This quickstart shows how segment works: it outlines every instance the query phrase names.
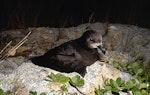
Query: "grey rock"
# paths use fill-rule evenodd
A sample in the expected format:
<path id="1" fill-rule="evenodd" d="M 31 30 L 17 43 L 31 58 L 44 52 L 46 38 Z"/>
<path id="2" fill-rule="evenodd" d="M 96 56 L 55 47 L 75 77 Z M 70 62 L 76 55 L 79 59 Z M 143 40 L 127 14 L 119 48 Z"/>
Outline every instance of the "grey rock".
<path id="1" fill-rule="evenodd" d="M 48 75 L 52 73 L 56 74 L 57 73 L 61 73 L 54 70 L 47 68 L 37 66 L 28 61 L 29 62 L 24 62 L 24 63 L 14 70 L 10 74 L 0 73 L 0 88 L 1 88 L 6 91 L 9 90 L 10 90 L 15 93 L 17 93 L 18 90 L 15 89 L 21 89 L 29 91 L 36 91 L 39 93 L 45 92 L 48 95 L 59 95 L 63 93 L 62 89 L 61 91 L 61 86 L 65 84 L 63 84 L 51 81 L 50 80 L 48 77 Z M 75 88 L 68 83 L 66 83 L 66 85 L 68 89 L 69 90 L 64 93 L 71 94 L 80 94 L 93 95 L 95 90 L 95 88 L 102 87 L 104 87 L 104 80 L 109 78 L 110 79 L 114 79 L 114 80 L 119 77 L 123 78 L 124 80 L 128 80 L 131 78 L 133 78 L 128 74 L 124 73 L 114 68 L 106 63 L 101 62 L 97 61 L 92 65 L 88 67 L 87 68 L 87 73 L 84 78 L 85 82 L 85 83 L 83 86 Z M 72 73 L 62 73 L 63 74 L 69 77 L 72 77 L 80 74 L 78 74 L 74 72 Z"/>
<path id="2" fill-rule="evenodd" d="M 5 60 L 1 62 L 0 65 L 0 73 L 5 74 L 9 74 L 13 72 L 18 66 L 15 62 L 12 62 L 8 60 Z"/>

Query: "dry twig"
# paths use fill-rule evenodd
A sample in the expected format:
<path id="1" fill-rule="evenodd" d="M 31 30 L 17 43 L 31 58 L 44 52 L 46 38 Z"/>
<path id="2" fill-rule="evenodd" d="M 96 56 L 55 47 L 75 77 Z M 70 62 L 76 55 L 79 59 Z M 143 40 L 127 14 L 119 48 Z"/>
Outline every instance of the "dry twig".
<path id="1" fill-rule="evenodd" d="M 1 55 L 9 45 L 10 47 L 10 45 L 12 42 L 11 40 L 0 52 Z"/>
<path id="2" fill-rule="evenodd" d="M 22 40 L 11 49 L 3 56 L 0 58 L 0 63 L 5 59 L 10 56 L 14 56 L 16 54 L 16 50 L 24 43 L 27 41 L 27 37 L 31 34 L 31 30 Z M 0 54 L 2 54 L 3 51 L 10 45 L 12 41 L 11 41 L 1 50 Z"/>

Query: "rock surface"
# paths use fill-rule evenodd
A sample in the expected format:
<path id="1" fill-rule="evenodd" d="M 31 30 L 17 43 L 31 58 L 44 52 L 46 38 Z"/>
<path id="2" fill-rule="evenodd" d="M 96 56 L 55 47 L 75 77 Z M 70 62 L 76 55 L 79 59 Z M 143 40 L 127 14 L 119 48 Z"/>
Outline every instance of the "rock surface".
<path id="1" fill-rule="evenodd" d="M 49 95 L 59 95 L 65 92 L 68 95 L 80 95 L 84 94 L 89 95 L 94 95 L 95 88 L 104 87 L 104 80 L 108 78 L 115 79 L 119 77 L 123 78 L 124 80 L 128 80 L 132 77 L 128 74 L 120 71 L 114 68 L 106 63 L 97 61 L 92 65 L 87 68 L 87 73 L 84 78 L 85 82 L 84 86 L 75 88 L 68 83 L 66 85 L 68 89 L 66 92 L 62 91 L 61 87 L 64 84 L 54 82 L 50 82 L 47 76 L 51 73 L 61 73 L 50 69 L 37 66 L 31 63 L 28 59 L 33 56 L 37 56 L 42 54 L 46 51 L 67 41 L 73 39 L 80 37 L 90 24 L 83 24 L 76 27 L 64 28 L 53 28 L 45 27 L 33 28 L 29 28 L 25 30 L 12 30 L 4 31 L 0 32 L 0 49 L 7 43 L 12 40 L 13 42 L 10 48 L 17 44 L 30 30 L 32 33 L 28 38 L 27 42 L 22 45 L 17 51 L 16 55 L 7 59 L 0 63 L 0 88 L 5 90 L 10 90 L 16 95 L 28 95 L 30 91 L 37 91 L 39 95 L 40 93 L 45 92 Z M 90 29 L 92 29 L 100 32 L 104 35 L 103 40 L 104 46 L 107 50 L 105 59 L 103 60 L 109 62 L 116 61 L 122 63 L 130 62 L 134 61 L 138 61 L 142 62 L 146 64 L 150 63 L 150 29 L 142 28 L 136 26 L 117 24 L 109 24 L 108 26 L 102 23 L 95 23 L 90 25 Z M 65 75 L 71 77 L 79 74 L 75 73 L 68 73 L 70 74 L 62 73 Z"/>
<path id="2" fill-rule="evenodd" d="M 29 93 L 29 91 L 37 91 L 38 95 L 39 94 L 45 91 L 46 95 L 59 95 L 63 93 L 61 86 L 65 84 L 51 81 L 50 80 L 48 77 L 49 74 L 53 73 L 55 74 L 60 72 L 47 68 L 40 67 L 33 64 L 29 61 L 27 62 L 25 62 L 12 72 L 8 74 L 5 74 L 1 73 L 0 76 L 0 88 L 1 88 L 6 91 L 9 90 L 10 90 L 14 93 L 25 93 L 23 92 Z M 90 95 L 94 95 L 95 89 L 96 88 L 97 88 L 100 86 L 102 89 L 104 86 L 104 80 L 109 78 L 110 79 L 114 79 L 114 80 L 119 77 L 123 78 L 124 80 L 128 80 L 132 77 L 129 74 L 122 72 L 103 62 L 97 61 L 92 65 L 88 67 L 87 68 L 87 73 L 84 78 L 85 82 L 85 83 L 83 86 L 75 88 L 68 83 L 66 83 L 66 85 L 68 89 L 65 93 L 68 95 L 84 95 L 82 94 Z M 75 73 L 74 71 L 73 73 L 66 74 L 68 73 L 63 73 L 65 76 L 72 77 L 79 74 Z M 23 94 L 19 94 L 21 95 Z M 29 94 L 25 94 L 27 95 Z M 5 64 L 5 61 L 4 62 Z"/>

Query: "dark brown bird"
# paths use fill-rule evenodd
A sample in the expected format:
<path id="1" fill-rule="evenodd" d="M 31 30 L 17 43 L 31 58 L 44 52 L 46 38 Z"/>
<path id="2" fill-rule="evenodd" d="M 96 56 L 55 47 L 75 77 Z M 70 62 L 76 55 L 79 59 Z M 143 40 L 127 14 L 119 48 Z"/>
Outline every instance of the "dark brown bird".
<path id="1" fill-rule="evenodd" d="M 70 73 L 68 72 L 77 72 L 83 76 L 85 76 L 84 75 L 86 71 L 86 66 L 88 66 L 92 64 L 96 61 L 100 59 L 101 56 L 105 53 L 105 49 L 103 48 L 102 47 L 102 37 L 100 33 L 92 30 L 87 30 L 80 38 L 66 42 L 63 44 L 50 50 L 47 52 L 42 56 L 36 57 L 31 59 L 33 63 L 37 65 L 46 67 L 57 70 L 58 71 Z"/>

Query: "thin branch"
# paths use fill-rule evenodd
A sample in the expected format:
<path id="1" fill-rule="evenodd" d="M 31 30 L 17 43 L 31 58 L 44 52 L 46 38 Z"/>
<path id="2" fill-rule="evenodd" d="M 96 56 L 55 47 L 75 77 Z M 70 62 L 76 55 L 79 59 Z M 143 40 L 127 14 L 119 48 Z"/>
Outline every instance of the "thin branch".
<path id="1" fill-rule="evenodd" d="M 89 21 L 87 27 L 85 28 L 90 29 L 91 27 L 91 21 L 94 14 L 93 12 L 89 18 Z"/>
<path id="2" fill-rule="evenodd" d="M 20 43 L 22 45 L 30 34 L 31 34 L 31 30 L 21 41 L 10 50 L 8 51 L 13 51 L 19 48 L 18 46 L 20 46 Z"/>
<path id="3" fill-rule="evenodd" d="M 10 45 L 12 42 L 11 40 L 0 52 L 1 55 L 9 45 L 10 47 Z"/>
<path id="4" fill-rule="evenodd" d="M 11 56 L 15 55 L 17 49 L 28 40 L 26 39 L 24 40 L 19 44 L 16 45 L 16 47 L 8 51 L 7 56 Z"/>
<path id="5" fill-rule="evenodd" d="M 89 18 L 89 25 L 91 22 L 92 18 L 94 14 L 93 12 Z"/>
<path id="6" fill-rule="evenodd" d="M 7 54 L 6 54 L 0 58 L 0 63 L 5 59 L 10 56 L 15 55 L 17 49 L 23 44 L 27 41 L 27 37 L 31 34 L 31 30 L 20 42 L 7 52 Z M 4 48 L 3 50 L 5 50 Z M 6 47 L 6 46 L 5 45 L 5 47 Z"/>

